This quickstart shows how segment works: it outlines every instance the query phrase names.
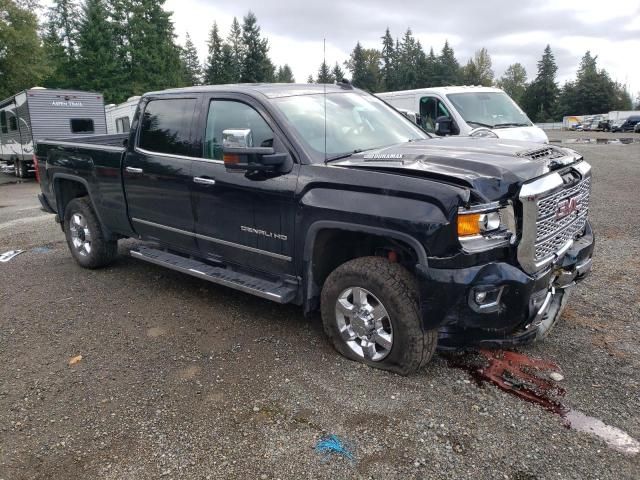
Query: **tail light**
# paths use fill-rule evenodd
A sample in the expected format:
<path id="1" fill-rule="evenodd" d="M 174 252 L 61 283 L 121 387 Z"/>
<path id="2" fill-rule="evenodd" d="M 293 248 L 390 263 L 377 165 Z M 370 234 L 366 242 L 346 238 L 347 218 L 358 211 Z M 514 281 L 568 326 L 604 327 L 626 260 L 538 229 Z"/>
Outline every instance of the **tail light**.
<path id="1" fill-rule="evenodd" d="M 33 157 L 33 161 L 35 172 L 36 181 L 39 183 L 40 183 L 39 169 L 38 160 L 37 156 L 34 153 Z"/>

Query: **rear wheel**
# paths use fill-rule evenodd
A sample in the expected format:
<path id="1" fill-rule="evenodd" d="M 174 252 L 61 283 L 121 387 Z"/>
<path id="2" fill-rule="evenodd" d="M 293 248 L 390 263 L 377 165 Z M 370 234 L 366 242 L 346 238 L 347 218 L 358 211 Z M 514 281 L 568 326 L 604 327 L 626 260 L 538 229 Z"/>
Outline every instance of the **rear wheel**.
<path id="1" fill-rule="evenodd" d="M 437 345 L 437 330 L 424 330 L 419 311 L 417 287 L 414 277 L 400 265 L 378 257 L 364 257 L 347 262 L 338 268 L 327 278 L 322 292 L 321 307 L 324 330 L 336 350 L 346 357 L 374 367 L 405 375 L 416 372 L 431 359 Z"/>
<path id="2" fill-rule="evenodd" d="M 75 260 L 83 267 L 92 269 L 106 266 L 111 263 L 117 254 L 117 241 L 106 240 L 100 226 L 99 222 L 87 197 L 72 199 L 65 209 L 64 223 L 66 239 L 70 250 Z"/>

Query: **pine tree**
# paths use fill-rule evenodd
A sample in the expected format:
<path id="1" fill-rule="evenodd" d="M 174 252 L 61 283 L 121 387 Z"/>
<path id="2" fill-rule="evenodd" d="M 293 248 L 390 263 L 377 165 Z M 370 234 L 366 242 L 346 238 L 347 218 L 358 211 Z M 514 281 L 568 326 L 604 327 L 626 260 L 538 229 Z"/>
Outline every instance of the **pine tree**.
<path id="1" fill-rule="evenodd" d="M 446 40 L 439 57 L 438 58 L 437 73 L 435 82 L 436 86 L 442 86 L 455 85 L 459 83 L 460 75 L 460 66 L 457 60 L 456 60 L 454 51 L 449 44 Z"/>
<path id="2" fill-rule="evenodd" d="M 412 33 L 411 29 L 407 29 L 397 51 L 397 79 L 398 83 L 397 88 L 402 89 L 410 89 L 417 88 L 419 75 L 418 64 L 423 62 L 424 53 L 420 44 L 415 39 Z"/>
<path id="3" fill-rule="evenodd" d="M 59 35 L 58 30 L 52 22 L 46 22 L 45 29 L 42 38 L 44 61 L 47 67 L 46 75 L 43 81 L 43 86 L 50 88 L 63 88 L 71 86 L 66 69 L 62 67 L 67 64 L 68 60 L 65 48 L 62 43 Z"/>
<path id="4" fill-rule="evenodd" d="M 229 58 L 231 65 L 225 65 L 225 60 L 223 56 L 223 49 L 224 45 L 220 36 L 218 27 L 215 21 L 209 34 L 208 47 L 208 55 L 205 70 L 205 83 L 211 85 L 226 83 L 227 79 L 232 78 L 233 74 L 233 59 Z M 232 56 L 231 47 L 227 48 L 227 54 Z"/>
<path id="5" fill-rule="evenodd" d="M 433 48 L 431 48 L 429 54 L 423 57 L 418 65 L 418 83 L 421 88 L 430 87 L 435 86 L 437 81 L 438 67 L 438 59 L 434 52 Z"/>
<path id="6" fill-rule="evenodd" d="M 559 90 L 555 80 L 557 69 L 554 56 L 549 45 L 547 45 L 541 59 L 538 63 L 538 73 L 536 78 L 528 87 L 523 97 L 523 108 L 528 115 L 533 121 L 544 122 L 553 120 L 557 105 Z"/>
<path id="7" fill-rule="evenodd" d="M 268 40 L 261 38 L 260 28 L 257 23 L 257 18 L 251 11 L 243 18 L 242 35 L 242 40 L 244 52 L 240 81 L 245 83 L 266 82 L 273 81 L 274 75 L 274 67 L 268 56 Z"/>
<path id="8" fill-rule="evenodd" d="M 202 68 L 199 59 L 197 50 L 191 39 L 189 33 L 186 33 L 185 46 L 181 48 L 181 60 L 183 71 L 184 81 L 187 86 L 191 86 L 200 85 L 202 82 Z"/>
<path id="9" fill-rule="evenodd" d="M 515 63 L 508 67 L 503 75 L 497 82 L 497 86 L 505 91 L 516 103 L 521 104 L 525 92 L 527 87 L 527 73 L 525 67 L 519 63 Z"/>
<path id="10" fill-rule="evenodd" d="M 130 23 L 129 52 L 131 59 L 131 84 L 134 95 L 147 91 L 184 86 L 181 64 L 179 47 L 175 44 L 175 35 L 170 13 L 164 10 L 163 6 L 165 0 L 131 0 L 132 9 Z"/>
<path id="11" fill-rule="evenodd" d="M 315 81 L 312 75 L 309 75 L 307 79 L 307 83 L 310 84 L 316 83 L 315 82 Z"/>
<path id="12" fill-rule="evenodd" d="M 333 68 L 331 73 L 336 82 L 340 82 L 345 78 L 345 74 L 343 70 L 342 70 L 337 62 L 336 62 Z"/>
<path id="13" fill-rule="evenodd" d="M 36 15 L 30 8 L 24 8 L 11 0 L 0 0 L 0 99 L 3 99 L 24 89 L 39 85 L 46 72 L 43 51 L 37 34 L 38 24 Z M 25 55 L 28 55 L 28 61 L 26 61 Z"/>
<path id="14" fill-rule="evenodd" d="M 48 8 L 46 33 L 47 39 L 47 48 L 49 55 L 51 74 L 51 79 L 56 79 L 53 85 L 46 81 L 46 86 L 64 88 L 77 87 L 77 67 L 76 63 L 77 49 L 78 21 L 80 14 L 78 6 L 74 0 L 54 0 L 52 6 Z M 55 46 L 55 34 L 62 48 L 61 50 Z"/>
<path id="15" fill-rule="evenodd" d="M 326 62 L 327 61 L 323 61 L 318 70 L 317 83 L 322 84 L 326 84 L 333 83 L 334 79 L 330 69 Z"/>
<path id="16" fill-rule="evenodd" d="M 242 28 L 236 17 L 234 17 L 229 34 L 227 39 L 227 43 L 230 47 L 231 57 L 232 62 L 231 67 L 230 76 L 233 82 L 239 82 L 242 74 L 242 67 L 244 59 L 244 50 Z"/>
<path id="17" fill-rule="evenodd" d="M 114 56 L 115 44 L 114 32 L 108 18 L 108 11 L 104 0 L 87 0 L 82 8 L 82 13 L 78 24 L 77 43 L 77 86 L 83 90 L 102 92 L 106 101 L 110 103 L 123 100 L 118 81 L 122 78 L 122 72 L 116 56 Z"/>
<path id="18" fill-rule="evenodd" d="M 397 83 L 396 61 L 397 59 L 396 50 L 394 46 L 394 41 L 391 35 L 388 26 L 382 39 L 382 48 L 381 53 L 382 65 L 381 78 L 382 88 L 386 91 L 390 91 L 395 90 Z"/>
<path id="19" fill-rule="evenodd" d="M 279 67 L 276 76 L 276 83 L 295 83 L 295 81 L 292 70 L 288 64 Z"/>
<path id="20" fill-rule="evenodd" d="M 349 60 L 345 64 L 347 68 L 352 74 L 352 83 L 357 87 L 372 92 L 378 92 L 380 75 L 380 52 L 374 49 L 364 49 L 358 41 L 356 46 L 352 52 Z"/>

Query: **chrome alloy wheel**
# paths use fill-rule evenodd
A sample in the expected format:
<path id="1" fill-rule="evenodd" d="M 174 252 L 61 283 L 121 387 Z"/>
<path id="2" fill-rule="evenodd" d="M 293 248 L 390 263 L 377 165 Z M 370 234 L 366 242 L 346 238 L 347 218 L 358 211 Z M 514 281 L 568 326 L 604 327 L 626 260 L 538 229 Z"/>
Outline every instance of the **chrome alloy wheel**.
<path id="1" fill-rule="evenodd" d="M 86 218 L 81 213 L 74 213 L 70 220 L 69 226 L 72 243 L 74 248 L 80 255 L 85 256 L 89 255 L 91 252 L 91 239 L 92 241 L 91 233 L 88 226 Z"/>
<path id="2" fill-rule="evenodd" d="M 389 354 L 393 345 L 393 328 L 387 311 L 379 299 L 366 289 L 359 287 L 351 287 L 344 290 L 338 297 L 336 304 L 336 314 L 337 326 L 342 339 L 355 354 L 370 361 L 381 361 Z"/>

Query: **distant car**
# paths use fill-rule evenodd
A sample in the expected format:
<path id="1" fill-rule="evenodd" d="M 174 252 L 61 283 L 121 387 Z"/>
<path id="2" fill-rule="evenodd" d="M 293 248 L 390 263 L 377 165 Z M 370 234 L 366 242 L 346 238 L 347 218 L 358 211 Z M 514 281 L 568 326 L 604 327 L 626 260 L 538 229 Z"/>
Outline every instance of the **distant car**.
<path id="1" fill-rule="evenodd" d="M 570 126 L 570 130 L 575 131 L 581 131 L 583 130 L 583 126 L 581 123 L 577 123 Z"/>
<path id="2" fill-rule="evenodd" d="M 640 121 L 640 115 L 629 116 L 620 126 L 619 129 L 620 132 L 631 132 L 635 131 L 636 124 L 637 125 Z"/>
<path id="3" fill-rule="evenodd" d="M 611 131 L 611 124 L 610 120 L 600 120 L 598 123 L 597 129 L 599 130 L 606 131 Z"/>

